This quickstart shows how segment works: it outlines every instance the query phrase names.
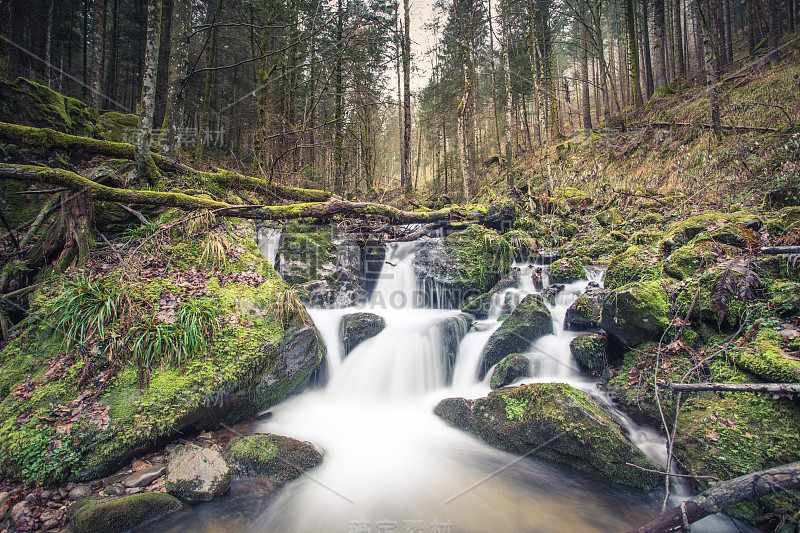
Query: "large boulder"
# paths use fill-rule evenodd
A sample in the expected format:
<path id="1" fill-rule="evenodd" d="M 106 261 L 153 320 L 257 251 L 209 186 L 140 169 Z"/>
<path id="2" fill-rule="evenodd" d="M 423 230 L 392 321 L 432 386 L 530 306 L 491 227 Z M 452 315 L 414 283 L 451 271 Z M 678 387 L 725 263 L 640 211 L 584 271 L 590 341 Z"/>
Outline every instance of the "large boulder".
<path id="1" fill-rule="evenodd" d="M 613 291 L 607 295 L 602 309 L 601 328 L 605 331 L 615 340 L 627 347 L 634 347 L 644 342 L 659 340 L 670 322 L 668 302 L 666 292 L 656 281 L 640 283 L 631 283 Z"/>
<path id="2" fill-rule="evenodd" d="M 340 325 L 340 338 L 343 344 L 344 349 L 343 354 L 346 356 L 356 346 L 363 341 L 373 337 L 379 333 L 387 326 L 384 318 L 373 313 L 359 312 L 346 315 L 342 318 Z"/>
<path id="3" fill-rule="evenodd" d="M 758 230 L 763 224 L 762 219 L 756 215 L 747 211 L 740 211 L 733 213 L 708 212 L 674 223 L 668 227 L 662 239 L 658 244 L 662 254 L 667 255 L 705 232 L 709 238 L 713 235 L 719 237 L 724 234 L 723 240 L 733 239 L 733 242 L 741 242 L 737 235 L 741 236 L 741 230 L 728 226 L 723 232 L 718 231 L 729 223 L 733 223 L 739 228 L 746 228 L 753 231 Z"/>
<path id="4" fill-rule="evenodd" d="M 568 308 L 565 315 L 564 323 L 565 329 L 578 330 L 596 329 L 600 327 L 600 319 L 603 303 L 609 291 L 605 289 L 597 288 L 590 288 L 583 294 L 578 297 Z"/>
<path id="5" fill-rule="evenodd" d="M 368 269 L 374 269 L 377 261 L 373 253 L 369 258 L 369 266 L 365 268 L 365 258 L 356 235 L 342 232 L 332 225 L 318 226 L 295 222 L 286 226 L 281 236 L 276 262 L 277 271 L 285 281 L 291 285 L 302 285 L 311 284 L 309 295 L 311 304 L 327 308 L 340 308 L 349 307 L 366 300 L 367 293 L 364 288 L 364 274 Z"/>
<path id="6" fill-rule="evenodd" d="M 567 257 L 554 261 L 549 267 L 548 272 L 550 283 L 570 283 L 581 279 L 585 279 L 586 275 L 582 262 L 580 258 L 572 257 Z"/>
<path id="7" fill-rule="evenodd" d="M 159 519 L 182 508 L 183 504 L 176 498 L 168 494 L 156 492 L 150 492 L 118 497 L 105 497 L 97 496 L 84 499 L 68 508 L 67 517 L 75 533 L 124 533 L 142 527 L 151 522 Z"/>
<path id="8" fill-rule="evenodd" d="M 466 302 L 477 296 L 490 290 L 510 270 L 510 258 L 512 251 L 508 244 L 498 233 L 482 226 L 473 225 L 464 231 L 453 233 L 442 239 L 427 239 L 422 242 L 414 260 L 414 270 L 424 293 L 425 304 L 430 307 L 447 308 L 459 308 Z"/>
<path id="9" fill-rule="evenodd" d="M 659 280 L 662 276 L 662 270 L 660 259 L 654 250 L 648 247 L 630 246 L 627 250 L 613 257 L 608 266 L 604 279 L 604 286 L 609 289 L 616 289 L 632 282 Z"/>
<path id="10" fill-rule="evenodd" d="M 575 337 L 570 343 L 570 348 L 571 354 L 582 370 L 591 374 L 601 374 L 608 364 L 608 339 L 605 334 L 587 333 Z"/>
<path id="11" fill-rule="evenodd" d="M 441 337 L 442 345 L 442 359 L 444 366 L 444 383 L 448 384 L 452 383 L 454 369 L 458 352 L 458 348 L 461 341 L 467 333 L 473 320 L 473 316 L 467 313 L 460 313 L 459 315 L 442 320 L 439 324 L 439 333 Z"/>
<path id="12" fill-rule="evenodd" d="M 532 294 L 525 297 L 508 317 L 503 322 L 499 329 L 492 334 L 484 348 L 482 356 L 483 364 L 480 377 L 484 376 L 487 370 L 511 353 L 526 352 L 533 341 L 540 337 L 554 332 L 551 315 L 541 296 L 537 294 Z"/>
<path id="13" fill-rule="evenodd" d="M 535 383 L 491 392 L 487 397 L 477 399 L 471 404 L 462 399 L 448 399 L 441 402 L 434 412 L 453 425 L 477 435 L 487 443 L 506 451 L 528 455 L 564 464 L 595 476 L 618 483 L 653 489 L 659 482 L 659 476 L 625 464 L 633 463 L 645 468 L 657 468 L 639 449 L 632 445 L 606 408 L 598 403 L 585 393 L 565 384 L 555 383 Z"/>
<path id="14" fill-rule="evenodd" d="M 492 374 L 489 386 L 493 389 L 497 389 L 508 385 L 512 383 L 517 379 L 530 376 L 530 360 L 526 357 L 520 354 L 510 354 L 500 361 L 496 366 Z"/>
<path id="15" fill-rule="evenodd" d="M 200 501 L 208 501 L 225 493 L 229 488 L 233 472 L 219 451 L 209 448 L 204 448 L 191 444 L 187 444 L 176 448 L 169 454 L 168 461 L 166 484 L 166 491 L 183 501 L 191 502 Z"/>
<path id="16" fill-rule="evenodd" d="M 252 434 L 239 437 L 233 440 L 225 451 L 225 456 L 230 464 L 235 468 L 240 476 L 249 477 L 262 477 L 277 482 L 286 482 L 298 477 L 308 470 L 322 463 L 323 457 L 319 450 L 312 444 L 283 436 L 268 434 Z"/>
<path id="17" fill-rule="evenodd" d="M 256 247 L 254 223 L 247 221 L 228 221 L 226 230 L 219 226 L 200 228 L 204 238 L 182 224 L 159 236 L 163 243 L 151 249 L 144 275 L 122 277 L 117 269 L 85 279 L 78 274 L 47 281 L 31 299 L 31 312 L 44 317 L 63 317 L 67 328 L 74 315 L 58 311 L 58 298 L 70 291 L 87 291 L 99 298 L 122 294 L 136 305 L 117 306 L 118 320 L 106 322 L 106 336 L 91 333 L 83 341 L 94 347 L 84 358 L 65 357 L 62 334 L 47 319 L 35 323 L 0 351 L 0 453 L 5 471 L 31 483 L 55 483 L 99 478 L 115 472 L 134 457 L 163 446 L 181 434 L 197 433 L 224 423 L 236 423 L 304 389 L 326 351 L 310 316 L 300 307 L 286 306 L 293 293 Z M 162 349 L 150 352 L 156 361 L 140 368 L 133 357 L 119 359 L 112 371 L 108 355 L 129 335 L 126 348 L 133 349 L 135 341 L 146 350 L 161 338 Z M 228 253 L 212 270 L 202 256 L 208 243 L 226 242 Z M 186 343 L 179 321 L 194 316 L 190 325 L 192 344 L 177 355 L 169 348 Z M 51 431 L 41 432 L 36 417 L 19 417 L 25 412 L 51 411 Z M 31 453 L 19 453 L 19 442 L 29 442 Z M 165 217 L 183 218 L 183 214 L 167 212 Z"/>

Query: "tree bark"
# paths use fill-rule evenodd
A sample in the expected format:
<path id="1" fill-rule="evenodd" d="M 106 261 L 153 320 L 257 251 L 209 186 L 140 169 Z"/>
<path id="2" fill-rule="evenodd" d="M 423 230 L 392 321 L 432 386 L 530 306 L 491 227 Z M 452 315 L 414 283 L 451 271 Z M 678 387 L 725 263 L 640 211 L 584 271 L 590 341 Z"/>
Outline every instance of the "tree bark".
<path id="1" fill-rule="evenodd" d="M 629 74 L 632 87 L 631 96 L 632 102 L 635 107 L 640 107 L 643 103 L 643 97 L 641 89 L 641 81 L 637 37 L 635 21 L 636 20 L 633 0 L 626 0 L 626 17 L 629 46 Z"/>
<path id="2" fill-rule="evenodd" d="M 673 19 L 674 41 L 675 50 L 674 54 L 674 58 L 677 68 L 676 72 L 678 80 L 684 80 L 686 75 L 684 56 L 682 28 L 680 2 L 680 0 L 673 0 Z"/>
<path id="3" fill-rule="evenodd" d="M 208 127 L 209 116 L 211 105 L 212 89 L 214 81 L 214 70 L 206 71 L 201 115 L 197 125 L 195 149 L 195 160 L 199 161 L 202 156 L 202 150 L 205 139 L 205 131 Z M 216 66 L 216 58 L 218 43 L 218 27 L 214 26 L 211 30 L 208 48 L 207 63 L 208 67 L 212 69 Z M 216 22 L 218 16 L 221 10 L 223 0 L 219 0 L 214 11 L 209 18 L 212 25 Z M 267 92 L 264 88 L 260 93 Z M 269 30 L 265 30 L 265 35 L 267 35 Z"/>
<path id="4" fill-rule="evenodd" d="M 726 507 L 744 501 L 753 500 L 780 490 L 788 490 L 800 487 L 800 462 L 796 462 L 742 476 L 719 483 L 661 515 L 652 521 L 628 533 L 665 533 L 677 530 L 706 516 L 720 512 Z M 682 518 L 685 513 L 686 519 Z"/>
<path id="5" fill-rule="evenodd" d="M 773 69 L 777 67 L 779 60 L 778 46 L 781 30 L 781 22 L 779 18 L 778 0 L 767 0 L 769 11 L 769 32 L 770 64 Z"/>
<path id="6" fill-rule="evenodd" d="M 142 98 L 140 110 L 140 125 L 137 142 L 136 159 L 137 174 L 141 185 L 144 186 L 155 179 L 157 172 L 150 154 L 151 138 L 155 100 L 156 78 L 160 35 L 161 0 L 149 0 L 147 10 L 147 37 L 145 59 L 145 67 L 142 86 Z"/>
<path id="7" fill-rule="evenodd" d="M 91 82 L 91 88 L 89 104 L 93 107 L 99 108 L 101 103 L 101 83 L 103 71 L 104 55 L 105 23 L 106 0 L 94 0 L 92 15 L 92 59 Z"/>
<path id="8" fill-rule="evenodd" d="M 589 93 L 588 56 L 587 27 L 589 21 L 586 16 L 585 7 L 585 0 L 578 0 L 579 32 L 580 60 L 581 92 L 582 116 L 582 124 L 585 135 L 588 137 L 592 128 L 591 109 L 591 105 Z M 644 0 L 645 4 L 649 0 Z"/>
<path id="9" fill-rule="evenodd" d="M 188 63 L 188 34 L 191 15 L 191 0 L 175 0 L 173 7 L 173 16 L 171 38 L 171 47 L 169 61 L 169 78 L 165 112 L 162 128 L 166 136 L 167 153 L 173 157 L 177 157 L 180 149 L 178 129 L 183 123 L 183 94 L 182 87 Z"/>
<path id="10" fill-rule="evenodd" d="M 502 48 L 505 92 L 506 96 L 505 109 L 505 124 L 504 131 L 506 166 L 505 164 L 507 186 L 509 191 L 514 190 L 515 185 L 513 176 L 511 170 L 514 155 L 513 142 L 511 131 L 513 119 L 513 87 L 511 81 L 510 56 L 510 35 L 508 5 L 508 0 L 501 0 L 501 9 L 502 37 L 503 35 Z"/>
<path id="11" fill-rule="evenodd" d="M 667 84 L 666 80 L 665 35 L 665 0 L 655 0 L 653 6 L 653 28 L 655 41 L 654 44 L 654 84 L 655 90 Z"/>
<path id="12" fill-rule="evenodd" d="M 410 34 L 410 11 L 409 0 L 403 0 L 404 12 L 403 64 L 403 83 L 404 97 L 403 106 L 404 122 L 403 137 L 402 164 L 405 169 L 404 176 L 406 181 L 401 183 L 401 187 L 406 194 L 411 191 L 411 163 L 412 159 L 411 148 L 411 100 L 410 81 L 411 59 Z"/>
<path id="13" fill-rule="evenodd" d="M 716 68 L 714 62 L 714 50 L 717 48 L 712 45 L 711 35 L 713 30 L 709 15 L 703 12 L 702 0 L 696 0 L 700 15 L 703 20 L 701 25 L 703 32 L 703 46 L 705 61 L 705 69 L 706 85 L 709 101 L 710 115 L 712 127 L 717 138 L 721 138 L 721 122 L 716 89 Z M 710 0 L 707 5 L 710 11 L 714 11 L 717 7 L 715 0 Z"/>
<path id="14" fill-rule="evenodd" d="M 642 50 L 644 57 L 644 61 L 646 73 L 646 99 L 649 100 L 652 96 L 654 92 L 654 84 L 652 62 L 650 41 L 649 20 L 648 5 L 650 0 L 642 0 L 642 18 L 643 28 L 642 32 L 643 38 L 643 43 Z"/>
<path id="15" fill-rule="evenodd" d="M 48 0 L 47 9 L 46 31 L 44 63 L 44 78 L 49 88 L 51 85 L 51 62 L 52 56 L 51 52 L 52 48 L 53 19 L 54 15 L 54 0 Z"/>
<path id="16" fill-rule="evenodd" d="M 783 384 L 769 383 L 765 384 L 715 383 L 693 383 L 689 384 L 679 383 L 663 383 L 662 387 L 669 390 L 678 391 L 687 391 L 691 392 L 708 391 L 733 392 L 753 392 L 776 393 L 800 393 L 800 383 L 796 384 Z"/>

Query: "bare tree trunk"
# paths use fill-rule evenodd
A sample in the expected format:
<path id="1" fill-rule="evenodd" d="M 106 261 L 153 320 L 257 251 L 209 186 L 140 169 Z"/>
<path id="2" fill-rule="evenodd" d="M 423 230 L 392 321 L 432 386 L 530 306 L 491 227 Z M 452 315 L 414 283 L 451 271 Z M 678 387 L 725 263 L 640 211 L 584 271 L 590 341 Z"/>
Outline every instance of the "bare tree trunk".
<path id="1" fill-rule="evenodd" d="M 652 62 L 650 38 L 649 12 L 648 8 L 649 0 L 642 0 L 642 13 L 643 29 L 642 33 L 643 37 L 643 52 L 645 61 L 646 77 L 646 96 L 648 100 L 653 96 L 655 88 Z"/>
<path id="2" fill-rule="evenodd" d="M 137 174 L 141 185 L 144 186 L 153 180 L 157 172 L 150 153 L 151 137 L 155 99 L 157 63 L 160 35 L 161 0 L 149 0 L 147 10 L 147 33 L 145 59 L 145 66 L 142 87 L 142 104 L 140 110 L 140 128 L 137 142 L 136 159 Z"/>
<path id="3" fill-rule="evenodd" d="M 462 95 L 457 110 L 457 142 L 459 162 L 462 176 L 462 194 L 465 201 L 469 200 L 470 185 L 472 178 L 471 156 L 469 148 L 470 143 L 469 118 L 470 99 L 472 88 L 470 57 L 470 45 L 468 39 L 467 32 L 464 28 L 463 21 L 460 21 L 458 36 L 464 80 Z M 454 0 L 454 11 L 458 14 L 458 7 L 457 0 Z"/>
<path id="4" fill-rule="evenodd" d="M 674 55 L 674 59 L 676 63 L 676 77 L 680 80 L 684 80 L 686 76 L 683 45 L 681 14 L 681 0 L 673 0 L 673 19 L 674 41 L 675 50 Z"/>
<path id="5" fill-rule="evenodd" d="M 779 17 L 778 0 L 768 0 L 769 16 L 769 33 L 770 63 L 772 69 L 776 68 L 779 62 L 778 46 L 781 30 L 782 32 L 781 23 Z"/>
<path id="6" fill-rule="evenodd" d="M 52 44 L 53 20 L 54 12 L 54 0 L 49 0 L 48 3 L 46 27 L 45 52 L 44 59 L 44 78 L 49 88 L 51 85 L 51 62 L 52 58 L 51 54 Z"/>
<path id="7" fill-rule="evenodd" d="M 730 0 L 723 0 L 725 35 L 726 64 L 731 64 L 733 61 L 733 50 L 732 45 L 733 37 L 732 33 Z"/>
<path id="8" fill-rule="evenodd" d="M 532 0 L 528 0 L 527 6 L 528 10 L 529 27 L 527 39 L 528 43 L 528 48 L 534 86 L 534 92 L 537 102 L 537 116 L 540 132 L 540 140 L 544 154 L 546 175 L 548 183 L 548 191 L 552 191 L 554 187 L 551 169 L 550 156 L 550 145 L 548 131 L 545 116 L 545 108 L 546 96 L 543 94 L 544 90 L 541 79 L 542 66 L 541 61 L 543 60 L 541 50 L 541 36 L 537 34 L 537 20 L 536 11 Z"/>
<path id="9" fill-rule="evenodd" d="M 402 23 L 398 11 L 398 15 L 396 21 L 395 45 L 397 50 L 397 56 L 395 64 L 396 68 L 397 83 L 398 113 L 398 141 L 402 146 L 402 140 L 404 137 L 404 123 L 403 98 L 402 92 L 403 84 L 403 80 L 401 72 L 402 58 L 404 50 Z M 408 180 L 406 168 L 403 155 L 401 152 L 400 163 L 400 181 L 401 189 Z"/>
<path id="10" fill-rule="evenodd" d="M 411 102 L 410 79 L 411 59 L 410 36 L 410 13 L 409 0 L 403 0 L 404 10 L 404 28 L 403 51 L 403 76 L 404 102 L 403 106 L 404 120 L 403 146 L 402 155 L 403 159 L 402 164 L 405 169 L 404 175 L 407 181 L 401 183 L 401 187 L 405 193 L 410 192 L 411 186 L 411 126 Z"/>
<path id="11" fill-rule="evenodd" d="M 201 115 L 197 126 L 195 148 L 195 160 L 198 161 L 202 158 L 202 150 L 205 139 L 205 131 L 208 127 L 209 116 L 211 107 L 212 90 L 214 81 L 214 70 L 206 71 Z M 212 69 L 216 66 L 216 58 L 218 43 L 218 27 L 214 26 L 211 30 L 211 34 L 209 42 L 207 61 L 208 67 Z M 222 7 L 223 0 L 219 0 L 211 17 L 209 17 L 211 24 L 214 25 Z M 265 32 L 265 41 L 268 34 Z"/>
<path id="12" fill-rule="evenodd" d="M 504 81 L 506 97 L 504 139 L 505 137 L 506 176 L 507 186 L 509 190 L 513 190 L 515 185 L 511 169 L 513 158 L 513 145 L 511 131 L 513 116 L 513 90 L 511 82 L 510 69 L 510 45 L 509 36 L 510 32 L 509 23 L 508 4 L 507 0 L 501 0 L 502 30 L 503 41 L 502 44 L 502 50 L 504 66 Z"/>
<path id="13" fill-rule="evenodd" d="M 582 118 L 582 124 L 585 135 L 588 136 L 592 128 L 591 106 L 589 91 L 588 54 L 587 27 L 588 21 L 585 10 L 585 0 L 578 0 L 579 29 L 580 63 Z"/>
<path id="14" fill-rule="evenodd" d="M 92 59 L 90 105 L 95 108 L 99 108 L 101 102 L 100 97 L 104 58 L 105 19 L 106 5 L 106 0 L 94 0 L 92 16 Z"/>
<path id="15" fill-rule="evenodd" d="M 629 74 L 632 87 L 631 96 L 632 102 L 635 107 L 640 107 L 643 103 L 643 97 L 641 89 L 641 81 L 638 48 L 638 42 L 635 23 L 635 13 L 633 0 L 626 0 L 626 18 L 629 46 Z"/>
<path id="16" fill-rule="evenodd" d="M 502 155 L 497 98 L 496 97 L 495 90 L 497 83 L 497 79 L 494 48 L 494 35 L 492 9 L 491 0 L 487 0 L 488 12 L 489 36 L 489 49 L 491 77 L 491 88 L 490 92 L 492 104 L 495 135 L 495 152 L 499 158 Z M 501 29 L 503 33 L 503 38 L 501 42 L 501 60 L 505 66 L 504 57 L 505 59 L 505 34 L 504 23 L 501 22 Z M 503 1 L 501 0 L 501 12 L 503 5 Z"/>
<path id="17" fill-rule="evenodd" d="M 716 69 L 714 65 L 714 48 L 712 42 L 711 34 L 712 30 L 708 14 L 705 13 L 701 4 L 702 0 L 696 0 L 702 19 L 702 26 L 704 40 L 703 45 L 704 51 L 706 83 L 707 91 L 709 99 L 711 122 L 715 135 L 718 139 L 721 138 L 721 124 L 718 100 L 716 89 Z M 714 0 L 709 0 L 707 6 L 710 13 L 719 6 Z"/>
<path id="18" fill-rule="evenodd" d="M 171 46 L 169 62 L 169 81 L 165 112 L 162 128 L 166 135 L 166 144 L 168 148 L 168 152 L 172 157 L 177 157 L 180 149 L 178 131 L 183 121 L 183 99 L 182 86 L 188 62 L 188 34 L 191 15 L 191 0 L 175 0 L 173 11 L 173 17 L 171 37 Z"/>

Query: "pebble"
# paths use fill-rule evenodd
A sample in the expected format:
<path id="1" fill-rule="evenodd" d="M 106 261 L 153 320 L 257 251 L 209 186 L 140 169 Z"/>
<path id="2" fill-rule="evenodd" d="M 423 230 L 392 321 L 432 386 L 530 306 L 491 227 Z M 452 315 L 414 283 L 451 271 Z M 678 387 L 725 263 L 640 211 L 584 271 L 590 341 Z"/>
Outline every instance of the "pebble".
<path id="1" fill-rule="evenodd" d="M 36 493 L 29 493 L 24 499 L 24 501 L 32 503 L 36 503 L 37 502 L 37 498 L 35 494 Z"/>
<path id="2" fill-rule="evenodd" d="M 51 519 L 46 521 L 42 524 L 41 530 L 45 531 L 49 531 L 48 530 L 54 529 L 59 526 L 59 521 L 56 519 Z"/>
<path id="3" fill-rule="evenodd" d="M 91 495 L 92 491 L 87 485 L 77 485 L 72 488 L 68 494 L 69 501 L 76 501 Z"/>
<path id="4" fill-rule="evenodd" d="M 23 501 L 16 504 L 12 508 L 10 514 L 11 523 L 16 526 L 22 522 L 26 518 L 30 515 L 30 510 L 28 502 Z"/>
<path id="5" fill-rule="evenodd" d="M 48 500 L 50 499 L 52 495 L 51 491 L 47 490 L 45 490 L 40 493 L 41 500 Z"/>
<path id="6" fill-rule="evenodd" d="M 67 498 L 69 494 L 69 490 L 66 490 L 68 489 L 61 487 L 63 488 L 59 488 L 59 493 L 62 499 Z"/>
<path id="7" fill-rule="evenodd" d="M 132 473 L 123 480 L 123 484 L 126 488 L 145 487 L 149 485 L 164 474 L 166 470 L 165 465 L 158 465 L 140 469 Z"/>
<path id="8" fill-rule="evenodd" d="M 138 494 L 144 492 L 144 489 L 140 487 L 135 487 L 127 490 L 126 493 L 129 495 Z"/>

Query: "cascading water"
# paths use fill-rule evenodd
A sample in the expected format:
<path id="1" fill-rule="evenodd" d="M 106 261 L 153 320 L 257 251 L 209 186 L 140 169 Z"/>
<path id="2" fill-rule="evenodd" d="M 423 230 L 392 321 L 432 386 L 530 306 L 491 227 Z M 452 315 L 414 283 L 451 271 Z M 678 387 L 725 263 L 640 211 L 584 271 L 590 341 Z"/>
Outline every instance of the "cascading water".
<path id="1" fill-rule="evenodd" d="M 457 396 L 476 398 L 488 394 L 488 376 L 482 384 L 477 378 L 481 352 L 491 334 L 499 327 L 498 315 L 509 312 L 525 295 L 534 291 L 530 266 L 519 264 L 521 287 L 503 290 L 495 297 L 489 319 L 476 322 L 459 345 L 451 386 L 446 384 L 440 324 L 460 314 L 458 310 L 422 309 L 412 266 L 416 243 L 398 243 L 387 248 L 386 262 L 370 302 L 364 308 L 339 310 L 310 309 L 310 313 L 328 348 L 328 381 L 324 388 L 311 389 L 272 408 L 272 417 L 254 429 L 313 442 L 324 450 L 324 463 L 274 493 L 264 488 L 250 492 L 233 489 L 233 495 L 164 520 L 150 531 L 336 532 L 351 531 L 546 532 L 550 531 L 591 532 L 626 531 L 658 514 L 658 495 L 613 486 L 549 464 L 500 452 L 463 432 L 450 427 L 431 413 L 442 398 Z M 589 378 L 581 377 L 573 367 L 568 342 L 576 335 L 562 328 L 566 308 L 588 285 L 585 281 L 566 285 L 551 308 L 556 333 L 535 341 L 528 352 L 534 377 L 522 381 L 565 381 L 612 405 Z M 385 317 L 386 328 L 344 357 L 340 346 L 339 325 L 345 313 L 365 310 Z M 629 428 L 633 440 L 657 462 L 665 444 L 655 431 L 637 427 L 621 413 L 619 421 Z M 707 531 L 725 531 L 726 524 L 715 523 Z M 602 272 L 589 271 L 590 278 L 601 280 Z"/>

